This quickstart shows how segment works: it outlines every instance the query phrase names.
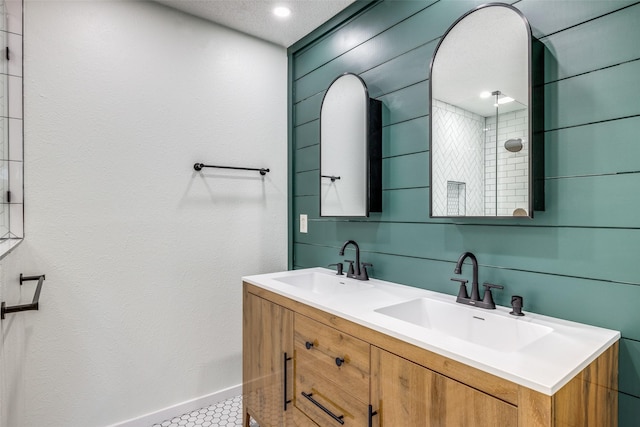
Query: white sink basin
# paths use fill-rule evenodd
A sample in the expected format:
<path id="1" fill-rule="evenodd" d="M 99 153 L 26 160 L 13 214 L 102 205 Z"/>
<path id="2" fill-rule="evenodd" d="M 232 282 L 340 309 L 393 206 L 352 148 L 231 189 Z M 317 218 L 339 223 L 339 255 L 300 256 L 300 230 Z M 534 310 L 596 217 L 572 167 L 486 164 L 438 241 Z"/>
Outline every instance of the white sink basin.
<path id="1" fill-rule="evenodd" d="M 446 302 L 428 298 L 419 298 L 410 301 L 377 309 L 376 312 L 466 341 L 502 352 L 515 352 L 539 339 L 553 331 L 551 327 L 527 322 L 525 318 L 520 318 L 501 313 L 469 307 L 456 303 Z"/>
<path id="2" fill-rule="evenodd" d="M 297 288 L 306 290 L 316 294 L 343 294 L 362 290 L 372 288 L 372 284 L 366 282 L 353 279 L 347 279 L 346 276 L 340 276 L 314 272 L 308 272 L 297 275 L 291 275 L 274 278 L 275 280 Z"/>

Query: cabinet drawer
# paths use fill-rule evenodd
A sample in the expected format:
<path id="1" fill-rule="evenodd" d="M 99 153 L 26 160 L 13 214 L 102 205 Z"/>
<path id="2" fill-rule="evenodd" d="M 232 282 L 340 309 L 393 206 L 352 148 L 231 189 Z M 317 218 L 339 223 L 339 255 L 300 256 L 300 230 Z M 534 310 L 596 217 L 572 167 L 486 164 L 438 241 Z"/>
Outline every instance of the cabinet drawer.
<path id="1" fill-rule="evenodd" d="M 329 427 L 333 426 L 338 427 L 342 425 L 346 427 L 368 427 L 368 405 L 353 397 L 353 393 L 347 388 L 343 388 L 333 383 L 315 372 L 311 372 L 308 374 L 296 375 L 295 388 L 295 406 L 319 425 Z M 326 411 L 320 407 L 325 407 Z M 333 417 L 329 413 L 333 414 Z"/>
<path id="2" fill-rule="evenodd" d="M 368 343 L 301 315 L 295 314 L 295 334 L 296 374 L 304 375 L 314 372 L 325 377 L 344 389 L 363 402 L 369 402 L 370 347 Z M 313 343 L 311 347 L 307 348 L 307 343 Z M 341 359 L 338 363 L 335 359 Z"/>

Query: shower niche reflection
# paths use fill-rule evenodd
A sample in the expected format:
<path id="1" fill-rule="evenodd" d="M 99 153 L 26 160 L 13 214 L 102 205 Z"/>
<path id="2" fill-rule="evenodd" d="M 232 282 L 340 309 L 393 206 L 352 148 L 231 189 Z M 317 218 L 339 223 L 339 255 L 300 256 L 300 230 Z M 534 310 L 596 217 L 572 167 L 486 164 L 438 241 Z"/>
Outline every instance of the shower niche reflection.
<path id="1" fill-rule="evenodd" d="M 430 217 L 494 217 L 533 216 L 534 203 L 533 188 L 534 183 L 532 125 L 532 75 L 531 54 L 533 41 L 528 23 L 518 10 L 511 6 L 502 4 L 488 4 L 469 12 L 452 25 L 438 45 L 431 64 L 430 93 L 430 164 L 431 183 Z"/>

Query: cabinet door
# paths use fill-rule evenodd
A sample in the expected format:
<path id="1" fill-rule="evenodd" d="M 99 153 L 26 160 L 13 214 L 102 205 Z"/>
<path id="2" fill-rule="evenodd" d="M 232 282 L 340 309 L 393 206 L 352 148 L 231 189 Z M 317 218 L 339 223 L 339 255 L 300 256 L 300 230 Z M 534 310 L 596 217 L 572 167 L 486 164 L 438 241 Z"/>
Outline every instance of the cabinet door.
<path id="1" fill-rule="evenodd" d="M 372 347 L 372 402 L 374 410 L 379 411 L 377 416 L 380 427 L 414 426 L 419 427 L 517 427 L 517 408 L 500 400 L 376 347 Z"/>
<path id="2" fill-rule="evenodd" d="M 278 427 L 294 425 L 292 421 L 293 371 L 292 367 L 293 347 L 293 312 L 278 305 L 249 293 L 245 291 L 243 313 L 243 387 L 244 425 L 248 426 L 248 415 L 250 415 L 259 423 L 260 427 Z"/>

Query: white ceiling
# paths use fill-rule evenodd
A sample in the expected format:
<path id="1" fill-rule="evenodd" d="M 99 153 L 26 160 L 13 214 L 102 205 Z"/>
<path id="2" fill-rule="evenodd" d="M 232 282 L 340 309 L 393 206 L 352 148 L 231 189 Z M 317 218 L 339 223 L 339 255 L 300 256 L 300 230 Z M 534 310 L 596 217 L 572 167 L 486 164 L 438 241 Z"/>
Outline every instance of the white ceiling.
<path id="1" fill-rule="evenodd" d="M 154 0 L 165 5 L 271 42 L 286 47 L 290 46 L 334 16 L 355 0 Z M 271 12 L 277 6 L 287 6 L 291 11 L 291 15 L 286 18 L 279 18 Z"/>

